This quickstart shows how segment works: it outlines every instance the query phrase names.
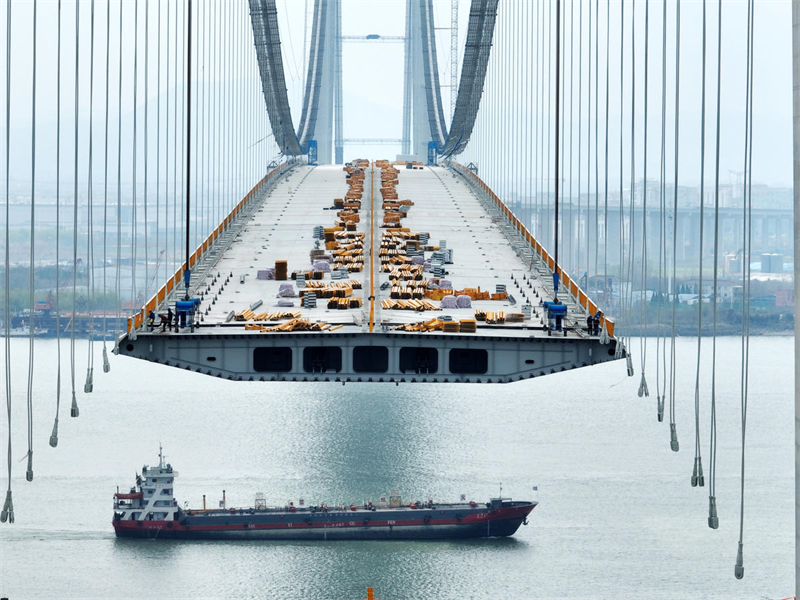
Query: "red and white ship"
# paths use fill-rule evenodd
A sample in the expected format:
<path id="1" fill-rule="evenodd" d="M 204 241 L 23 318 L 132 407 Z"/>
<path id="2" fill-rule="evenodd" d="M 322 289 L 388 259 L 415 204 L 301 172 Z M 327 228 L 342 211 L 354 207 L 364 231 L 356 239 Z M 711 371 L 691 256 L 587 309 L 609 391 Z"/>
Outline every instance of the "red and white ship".
<path id="1" fill-rule="evenodd" d="M 174 498 L 174 482 L 178 474 L 159 452 L 159 464 L 154 467 L 144 466 L 135 486 L 125 493 L 117 492 L 114 497 L 114 514 L 113 525 L 117 536 L 147 538 L 315 540 L 388 539 L 450 539 L 512 536 L 538 503 L 534 501 L 513 501 L 508 498 L 494 498 L 486 503 L 466 502 L 452 503 L 424 502 L 402 503 L 399 492 L 393 490 L 388 502 L 333 507 L 325 504 L 313 506 L 295 506 L 292 502 L 282 507 L 267 507 L 262 499 L 257 497 L 255 506 L 246 508 L 228 508 L 223 500 L 219 509 L 183 510 Z"/>

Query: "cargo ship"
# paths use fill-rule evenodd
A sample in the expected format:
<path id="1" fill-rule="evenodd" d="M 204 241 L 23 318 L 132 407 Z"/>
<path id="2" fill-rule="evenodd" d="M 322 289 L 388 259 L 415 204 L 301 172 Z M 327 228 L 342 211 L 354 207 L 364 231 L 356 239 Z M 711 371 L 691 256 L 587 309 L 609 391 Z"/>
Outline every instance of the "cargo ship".
<path id="1" fill-rule="evenodd" d="M 293 501 L 282 507 L 267 507 L 261 494 L 257 495 L 254 507 L 228 509 L 224 495 L 219 508 L 194 510 L 180 507 L 173 494 L 175 478 L 179 475 L 160 453 L 158 466 L 145 466 L 128 492 L 115 492 L 113 526 L 117 537 L 191 539 L 326 540 L 403 540 L 456 539 L 512 536 L 521 525 L 527 525 L 527 517 L 538 503 L 534 501 L 515 501 L 501 496 L 484 503 L 463 500 L 458 503 L 421 502 L 403 503 L 398 491 L 392 491 L 387 502 L 329 506 L 325 504 L 310 506 L 294 505 Z"/>

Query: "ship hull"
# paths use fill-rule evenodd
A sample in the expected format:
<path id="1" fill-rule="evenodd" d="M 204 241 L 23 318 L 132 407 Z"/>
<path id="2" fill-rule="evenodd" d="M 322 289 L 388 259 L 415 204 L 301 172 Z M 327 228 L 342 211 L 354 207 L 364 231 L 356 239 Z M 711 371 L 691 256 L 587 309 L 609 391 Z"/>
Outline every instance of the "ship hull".
<path id="1" fill-rule="evenodd" d="M 222 517 L 195 516 L 175 521 L 113 521 L 117 537 L 157 539 L 234 540 L 312 540 L 319 541 L 350 540 L 433 540 L 466 539 L 511 536 L 516 532 L 534 506 L 529 505 L 490 512 L 477 512 L 454 518 L 434 518 L 429 514 L 413 515 L 418 518 L 398 520 L 380 520 L 381 516 L 370 517 L 371 520 L 358 520 L 316 522 L 309 518 L 292 522 L 276 522 L 246 515 L 233 515 L 221 522 Z"/>

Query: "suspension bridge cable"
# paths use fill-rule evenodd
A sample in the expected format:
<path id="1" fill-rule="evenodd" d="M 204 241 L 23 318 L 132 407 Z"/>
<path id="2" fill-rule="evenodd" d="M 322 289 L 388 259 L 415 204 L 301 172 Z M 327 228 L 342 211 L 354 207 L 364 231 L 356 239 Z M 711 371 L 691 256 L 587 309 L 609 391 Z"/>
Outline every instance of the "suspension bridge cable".
<path id="1" fill-rule="evenodd" d="M 618 308 L 623 321 L 625 316 L 624 309 L 625 305 L 622 285 L 622 281 L 625 270 L 624 251 L 624 239 L 625 235 L 624 220 L 623 181 L 624 119 L 624 31 L 625 0 L 620 0 L 620 76 L 619 87 L 620 91 L 619 100 L 619 220 L 619 277 L 620 283 Z M 617 329 L 618 342 L 616 348 L 615 359 L 625 358 L 625 345 Z"/>
<path id="2" fill-rule="evenodd" d="M 535 54 L 536 42 L 533 35 L 525 38 L 526 43 L 525 50 L 525 69 L 526 77 L 524 109 L 525 113 L 525 130 L 526 134 L 525 143 L 526 152 L 524 160 L 528 162 L 529 174 L 524 184 L 525 191 L 524 222 L 530 232 L 534 233 L 533 218 L 533 211 L 536 182 L 536 166 L 534 157 L 536 144 L 535 133 L 536 116 L 535 109 L 534 74 L 536 62 Z M 535 13 L 533 4 L 527 5 L 525 15 L 526 23 L 525 28 L 534 32 L 535 22 Z M 477 115 L 478 123 L 475 137 L 483 136 L 483 114 L 481 110 Z M 532 262 L 528 262 L 529 270 Z"/>
<path id="3" fill-rule="evenodd" d="M 27 422 L 28 444 L 26 479 L 29 482 L 33 480 L 33 398 L 34 354 L 35 311 L 35 218 L 36 198 L 35 193 L 36 157 L 36 86 L 37 54 L 36 50 L 37 38 L 37 0 L 33 0 L 32 65 L 32 109 L 31 132 L 31 185 L 30 234 L 29 285 L 29 342 L 27 392 Z"/>
<path id="4" fill-rule="evenodd" d="M 720 133 L 721 111 L 722 33 L 722 2 L 718 6 L 718 25 L 717 81 L 716 131 L 715 148 L 715 182 L 714 237 L 713 299 L 713 322 L 711 400 L 710 448 L 709 455 L 709 511 L 708 524 L 710 528 L 717 529 L 719 525 L 716 507 L 716 462 L 717 440 L 716 415 L 716 360 L 718 285 L 719 229 L 720 163 Z"/>
<path id="5" fill-rule="evenodd" d="M 742 436 L 740 478 L 740 504 L 738 548 L 735 569 L 735 578 L 740 579 L 744 577 L 743 556 L 744 493 L 745 459 L 745 448 L 749 374 L 749 331 L 751 258 L 752 224 L 752 155 L 753 133 L 753 89 L 754 73 L 753 69 L 754 43 L 754 0 L 749 0 L 748 5 L 747 38 L 748 56 L 746 83 L 747 87 L 745 119 L 746 126 L 745 145 L 745 188 L 743 192 L 744 225 L 746 232 L 744 238 L 746 249 L 743 274 L 742 339 L 741 413 L 741 430 Z"/>
<path id="6" fill-rule="evenodd" d="M 12 422 L 11 407 L 11 362 L 10 339 L 10 257 L 9 253 L 10 243 L 9 235 L 10 197 L 10 111 L 11 85 L 11 11 L 12 1 L 8 0 L 7 5 L 6 26 L 6 133 L 5 148 L 6 152 L 5 211 L 5 238 L 4 289 L 5 371 L 5 382 L 7 406 L 8 439 L 7 458 L 8 485 L 6 497 L 0 517 L 0 522 L 7 522 L 14 523 L 14 513 L 11 483 L 12 464 L 11 427 Z"/>
<path id="7" fill-rule="evenodd" d="M 209 134 L 207 140 L 209 145 L 208 158 L 209 197 L 210 203 L 206 210 L 207 220 L 204 228 L 198 232 L 200 236 L 198 244 L 202 242 L 203 235 L 210 230 L 212 221 L 217 212 L 219 184 L 218 186 L 218 127 L 211 126 L 217 118 L 219 81 L 217 75 L 218 58 L 217 54 L 218 28 L 219 19 L 217 9 L 219 5 L 215 2 L 213 6 L 212 27 L 210 42 L 210 72 L 212 80 L 212 84 L 209 90 L 209 108 L 208 114 Z"/>
<path id="8" fill-rule="evenodd" d="M 149 296 L 149 255 L 148 222 L 148 167 L 150 162 L 148 152 L 149 130 L 148 112 L 149 104 L 149 8 L 150 2 L 145 0 L 144 48 L 144 121 L 143 144 L 143 160 L 144 164 L 143 173 L 143 203 L 144 221 L 143 225 L 144 241 L 144 295 L 145 301 Z"/>
<path id="9" fill-rule="evenodd" d="M 586 210 L 585 217 L 587 243 L 586 244 L 586 266 L 585 273 L 586 277 L 585 290 L 589 293 L 589 273 L 591 262 L 590 258 L 591 238 L 591 231 L 589 225 L 591 208 L 590 204 L 591 200 L 591 90 L 592 62 L 592 5 L 589 1 L 588 14 L 588 43 L 587 80 L 587 178 Z M 598 243 L 595 238 L 595 245 Z"/>
<path id="10" fill-rule="evenodd" d="M 595 257 L 594 268 L 595 282 L 594 291 L 596 296 L 598 291 L 597 276 L 599 272 L 599 162 L 599 54 L 599 24 L 600 12 L 599 0 L 595 0 L 595 12 L 596 16 L 595 21 L 595 216 L 594 220 L 595 240 Z M 588 277 L 587 279 L 587 289 L 588 287 Z"/>
<path id="11" fill-rule="evenodd" d="M 157 15 L 157 79 L 157 115 L 156 138 L 156 216 L 155 243 L 156 261 L 153 278 L 155 284 L 153 289 L 156 293 L 159 289 L 158 282 L 159 267 L 162 254 L 160 243 L 160 205 L 161 183 L 161 107 L 162 103 L 161 88 L 161 41 L 162 37 L 161 16 L 161 3 L 159 1 Z"/>
<path id="12" fill-rule="evenodd" d="M 167 1 L 166 18 L 166 51 L 165 66 L 166 70 L 165 79 L 166 94 L 165 109 L 165 147 L 164 151 L 165 159 L 165 196 L 164 219 L 164 282 L 168 278 L 171 264 L 174 259 L 169 253 L 169 206 L 170 190 L 169 181 L 170 175 L 169 171 L 170 163 L 169 143 L 170 137 L 170 59 L 171 19 L 170 17 L 171 3 Z M 173 148 L 176 144 L 176 140 L 173 138 Z M 173 176 L 173 188 L 175 185 L 175 177 Z M 175 199 L 175 195 L 173 193 L 173 203 Z M 177 71 L 176 74 L 176 87 L 177 85 Z"/>
<path id="13" fill-rule="evenodd" d="M 647 177 L 648 127 L 649 53 L 649 0 L 645 0 L 644 83 L 643 87 L 644 97 L 643 109 L 644 113 L 643 140 L 643 183 L 642 206 L 643 221 L 642 232 L 642 292 L 641 296 L 643 332 L 640 337 L 641 375 L 640 386 L 638 392 L 639 397 L 649 397 L 649 391 L 646 380 L 647 332 L 647 300 L 646 293 L 648 281 L 647 230 L 647 205 L 648 183 Z"/>
<path id="14" fill-rule="evenodd" d="M 676 287 L 677 279 L 676 265 L 677 261 L 677 234 L 678 200 L 679 162 L 680 86 L 680 0 L 676 0 L 676 39 L 675 102 L 675 122 L 674 185 L 672 267 L 672 323 L 670 357 L 670 421 L 671 449 L 675 452 L 679 451 L 679 443 L 677 437 L 675 417 L 676 358 L 676 317 L 677 291 Z"/>
<path id="15" fill-rule="evenodd" d="M 191 77 L 190 79 L 192 54 L 191 50 L 192 26 L 192 0 L 188 0 L 187 21 L 187 62 L 186 79 L 188 80 L 187 91 L 187 99 L 186 120 L 187 124 L 186 141 L 186 196 L 185 201 L 186 215 L 185 248 L 186 252 L 185 275 L 185 284 L 186 290 L 185 299 L 189 300 L 190 266 L 190 202 L 191 162 Z"/>
<path id="16" fill-rule="evenodd" d="M 583 155 L 583 2 L 579 2 L 578 5 L 578 229 L 580 232 L 581 208 L 581 158 Z M 581 236 L 578 234 L 578 260 L 576 260 L 578 271 L 580 275 Z"/>
<path id="17" fill-rule="evenodd" d="M 704 486 L 700 442 L 700 407 L 700 381 L 701 359 L 703 303 L 703 261 L 704 239 L 704 220 L 705 144 L 706 102 L 706 77 L 707 19 L 706 0 L 702 0 L 702 44 L 701 49 L 702 77 L 701 92 L 700 163 L 700 212 L 699 235 L 699 271 L 698 294 L 698 318 L 696 371 L 694 405 L 695 415 L 695 454 L 693 472 L 691 480 L 691 487 Z"/>
<path id="18" fill-rule="evenodd" d="M 89 122 L 88 168 L 87 237 L 87 303 L 89 314 L 88 334 L 89 338 L 88 343 L 87 371 L 84 389 L 84 393 L 91 393 L 93 389 L 93 361 L 94 351 L 93 314 L 94 308 L 93 304 L 94 298 L 94 263 L 93 254 L 94 250 L 93 235 L 93 127 L 94 119 L 90 117 Z M 91 0 L 90 7 L 90 81 L 89 104 L 89 114 L 93 116 L 94 78 L 94 36 L 95 0 Z"/>
<path id="19" fill-rule="evenodd" d="M 531 102 L 530 87 L 532 83 L 532 78 L 527 75 L 530 71 L 531 49 L 531 36 L 523 36 L 525 45 L 523 53 L 525 64 L 523 71 L 525 75 L 525 100 L 523 105 L 524 115 L 524 134 L 525 136 L 524 147 L 527 151 L 524 161 L 528 163 L 531 152 L 531 144 L 532 138 L 531 134 L 530 117 Z M 530 212 L 531 188 L 531 181 L 529 176 L 526 182 L 521 183 L 525 192 L 525 204 L 522 209 L 526 228 L 530 229 L 531 225 Z M 528 31 L 530 27 L 530 22 L 531 12 L 529 3 L 524 3 L 524 16 L 525 30 Z M 523 172 L 525 168 L 525 163 L 523 163 Z"/>
<path id="20" fill-rule="evenodd" d="M 552 75 L 551 70 L 552 62 L 550 57 L 552 33 L 552 14 L 551 3 L 548 3 L 548 16 L 547 43 L 548 49 L 547 64 L 547 141 L 546 145 L 547 151 L 546 161 L 547 166 L 544 172 L 546 180 L 547 217 L 545 221 L 547 224 L 547 234 L 548 246 L 553 239 L 550 232 L 550 207 L 551 203 L 550 198 L 550 180 L 549 176 L 551 172 L 550 168 L 551 146 L 551 118 L 548 117 L 552 114 L 551 107 L 551 103 L 552 93 L 551 89 Z M 557 1 L 560 6 L 560 0 Z"/>
<path id="21" fill-rule="evenodd" d="M 561 33 L 560 14 L 561 0 L 556 0 L 556 54 L 555 83 L 555 105 L 556 109 L 555 120 L 555 153 L 554 164 L 555 168 L 554 197 L 554 265 L 553 273 L 554 287 L 554 301 L 558 301 L 557 295 L 558 291 L 559 271 L 559 247 L 558 238 L 559 206 L 559 153 L 560 131 L 560 41 Z"/>
<path id="22" fill-rule="evenodd" d="M 57 351 L 56 382 L 56 411 L 53 428 L 49 442 L 51 447 L 57 447 L 58 441 L 58 426 L 60 410 L 61 386 L 61 341 L 60 312 L 61 308 L 60 299 L 60 221 L 60 193 L 61 109 L 61 0 L 58 0 L 57 31 L 57 76 L 56 111 L 57 115 L 56 124 L 56 241 L 55 245 L 56 255 L 55 284 L 56 289 L 55 300 L 56 343 Z"/>
<path id="23" fill-rule="evenodd" d="M 107 373 L 110 369 L 106 343 L 107 333 L 107 241 L 108 219 L 108 143 L 109 121 L 109 85 L 110 63 L 110 14 L 111 6 L 109 2 L 106 8 L 107 12 L 106 27 L 106 58 L 105 91 L 104 150 L 104 199 L 103 222 L 103 300 L 102 305 L 103 311 L 102 328 L 103 348 L 102 352 L 103 362 L 103 371 Z"/>
<path id="24" fill-rule="evenodd" d="M 72 304 L 70 350 L 71 356 L 71 389 L 72 395 L 71 418 L 79 417 L 79 409 L 77 403 L 75 387 L 75 361 L 76 319 L 77 273 L 77 243 L 78 221 L 78 176 L 79 158 L 78 154 L 79 144 L 79 95 L 80 71 L 79 67 L 80 51 L 80 2 L 76 2 L 76 11 L 75 26 L 76 30 L 75 45 L 75 83 L 74 122 L 74 143 L 73 220 L 73 251 Z"/>
<path id="25" fill-rule="evenodd" d="M 609 109 L 610 87 L 609 89 L 610 73 L 610 0 L 607 0 L 606 21 L 606 37 L 605 42 L 606 50 L 605 97 L 605 133 L 604 140 L 605 144 L 604 163 L 604 269 L 603 292 L 604 300 L 607 306 L 610 304 L 608 292 L 608 176 L 609 166 L 608 162 L 609 152 Z M 605 319 L 603 319 L 603 328 L 601 341 L 608 341 L 608 333 Z"/>
<path id="26" fill-rule="evenodd" d="M 136 274 L 137 248 L 137 135 L 137 118 L 138 110 L 137 103 L 138 81 L 138 0 L 134 1 L 134 56 L 133 87 L 133 113 L 132 160 L 132 208 L 131 231 L 131 297 L 132 305 L 136 305 L 137 301 Z M 135 328 L 135 320 L 132 327 Z"/>
<path id="27" fill-rule="evenodd" d="M 182 162 L 183 150 L 178 155 L 178 92 L 177 83 L 179 75 L 178 66 L 178 27 L 182 22 L 178 15 L 178 3 L 175 7 L 174 42 L 174 58 L 175 88 L 173 98 L 173 184 L 172 227 L 173 231 L 172 248 L 172 262 L 171 273 L 175 272 L 179 267 L 180 262 L 178 253 L 177 234 L 180 224 L 177 211 L 178 201 L 178 190 L 177 186 L 179 157 L 181 165 L 181 174 L 183 173 Z M 181 128 L 183 133 L 183 106 L 181 106 Z M 185 85 L 182 77 L 182 90 Z M 181 132 L 181 144 L 183 136 Z M 183 103 L 183 92 L 181 96 Z M 183 33 L 183 27 L 180 32 Z"/>
<path id="28" fill-rule="evenodd" d="M 630 206 L 629 223 L 630 237 L 628 245 L 627 278 L 629 285 L 626 293 L 625 312 L 627 319 L 631 319 L 632 311 L 634 272 L 635 225 L 635 165 L 635 129 L 636 115 L 635 104 L 636 76 L 635 13 L 636 3 L 632 1 L 631 16 L 631 114 L 630 175 L 631 180 L 630 191 Z M 634 371 L 630 347 L 630 335 L 628 335 L 625 347 L 627 373 L 630 378 L 634 375 Z"/>
<path id="29" fill-rule="evenodd" d="M 657 338 L 656 357 L 657 416 L 659 422 L 663 422 L 664 406 L 667 392 L 666 341 L 666 334 L 662 332 L 661 322 L 662 310 L 664 303 L 664 283 L 666 279 L 666 202 L 665 191 L 666 169 L 666 104 L 667 98 L 666 89 L 667 81 L 666 77 L 667 53 L 667 3 L 664 1 L 662 19 L 662 62 L 661 127 L 660 177 L 659 192 L 659 264 L 658 287 L 659 299 L 657 309 L 657 320 L 659 327 Z"/>
<path id="30" fill-rule="evenodd" d="M 573 202 L 572 189 L 572 166 L 574 133 L 575 127 L 573 108 L 575 107 L 575 77 L 574 73 L 575 53 L 575 3 L 570 1 L 569 20 L 569 218 L 569 241 L 567 258 L 570 270 L 574 269 L 575 265 L 572 256 L 572 248 L 575 236 L 571 230 L 575 222 L 572 215 L 572 206 Z M 561 151 L 563 152 L 567 144 L 563 144 Z M 580 237 L 578 240 L 578 247 L 580 250 Z M 580 111 L 577 118 L 580 119 Z M 578 214 L 580 217 L 580 210 Z"/>
<path id="31" fill-rule="evenodd" d="M 119 58 L 118 81 L 118 101 L 117 162 L 117 195 L 116 218 L 116 249 L 115 282 L 116 297 L 115 334 L 114 352 L 118 353 L 121 327 L 121 304 L 122 300 L 121 289 L 121 262 L 122 214 L 121 180 L 122 164 L 122 92 L 123 70 L 123 5 L 120 1 L 119 8 Z"/>
<path id="32" fill-rule="evenodd" d="M 202 52 L 198 49 L 198 67 L 202 72 L 202 92 L 198 92 L 199 117 L 197 126 L 199 130 L 198 139 L 198 155 L 199 159 L 198 170 L 202 184 L 201 192 L 195 196 L 198 203 L 199 222 L 195 236 L 194 245 L 198 245 L 200 231 L 206 230 L 206 216 L 208 211 L 209 191 L 209 176 L 210 170 L 208 162 L 208 143 L 207 138 L 209 133 L 208 110 L 209 80 L 208 65 L 210 61 L 209 28 L 208 4 L 200 4 L 204 9 L 198 11 L 202 16 L 200 28 L 203 38 L 198 37 L 198 46 L 202 38 L 203 48 Z M 187 269 L 190 267 L 187 258 Z"/>
<path id="33" fill-rule="evenodd" d="M 542 239 L 539 227 L 540 211 L 539 207 L 540 197 L 540 172 L 539 168 L 540 156 L 539 149 L 541 145 L 541 139 L 539 127 L 541 116 L 539 101 L 541 94 L 541 89 L 539 75 L 539 66 L 541 62 L 541 48 L 542 42 L 540 9 L 541 3 L 536 2 L 536 39 L 535 74 L 534 78 L 535 82 L 534 115 L 534 175 L 535 219 L 533 227 L 535 235 L 538 239 Z"/>

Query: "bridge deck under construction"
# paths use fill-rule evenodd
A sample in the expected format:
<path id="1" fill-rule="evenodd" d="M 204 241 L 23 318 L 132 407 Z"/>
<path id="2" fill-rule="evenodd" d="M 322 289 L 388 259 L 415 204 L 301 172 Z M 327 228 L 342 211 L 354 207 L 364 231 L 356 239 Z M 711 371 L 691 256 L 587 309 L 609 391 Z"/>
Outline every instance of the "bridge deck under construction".
<path id="1" fill-rule="evenodd" d="M 200 299 L 194 326 L 173 330 L 149 329 L 144 318 L 132 321 L 132 331 L 120 344 L 120 353 L 232 379 L 379 381 L 512 381 L 613 359 L 615 343 L 604 345 L 587 327 L 586 317 L 597 309 L 565 274 L 559 297 L 569 307 L 561 331 L 549 328 L 544 301 L 553 300 L 552 262 L 501 203 L 464 169 L 363 163 L 349 174 L 339 166 L 295 166 L 250 200 L 200 255 L 193 268 L 190 295 Z M 155 300 L 155 312 L 164 313 L 184 291 L 176 284 L 171 294 Z"/>

